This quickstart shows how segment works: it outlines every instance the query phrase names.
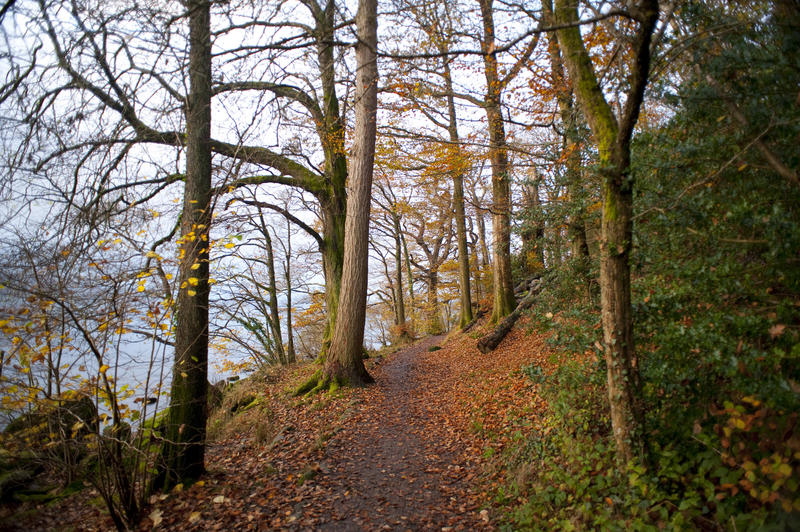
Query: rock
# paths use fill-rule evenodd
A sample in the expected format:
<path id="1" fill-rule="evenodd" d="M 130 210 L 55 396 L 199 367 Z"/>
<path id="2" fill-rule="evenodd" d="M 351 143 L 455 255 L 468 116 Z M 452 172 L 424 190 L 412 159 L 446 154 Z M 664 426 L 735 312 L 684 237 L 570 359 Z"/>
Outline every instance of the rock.
<path id="1" fill-rule="evenodd" d="M 30 489 L 36 478 L 44 469 L 44 464 L 31 453 L 25 453 L 13 457 L 7 453 L 3 453 L 0 457 L 0 501 L 5 502 L 11 500 L 16 493 Z"/>
<path id="2" fill-rule="evenodd" d="M 81 396 L 80 398 L 71 400 L 62 400 L 59 405 L 50 405 L 41 407 L 32 412 L 21 415 L 10 422 L 4 431 L 5 434 L 18 434 L 24 431 L 29 433 L 24 436 L 30 437 L 33 442 L 44 444 L 49 442 L 49 434 L 53 433 L 65 439 L 79 439 L 87 434 L 96 433 L 98 429 L 98 413 L 94 401 L 88 396 Z"/>

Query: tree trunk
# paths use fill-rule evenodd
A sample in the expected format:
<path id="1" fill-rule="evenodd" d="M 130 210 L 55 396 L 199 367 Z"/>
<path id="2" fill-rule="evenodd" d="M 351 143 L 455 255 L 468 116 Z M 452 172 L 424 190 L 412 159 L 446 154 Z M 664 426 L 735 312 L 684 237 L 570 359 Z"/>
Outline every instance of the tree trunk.
<path id="1" fill-rule="evenodd" d="M 426 331 L 430 335 L 437 335 L 442 333 L 444 329 L 439 308 L 438 293 L 438 272 L 434 270 L 428 273 L 426 281 L 428 286 L 427 317 Z"/>
<path id="2" fill-rule="evenodd" d="M 521 235 L 523 243 L 522 249 L 525 254 L 525 263 L 527 272 L 530 273 L 544 269 L 544 225 L 541 221 L 532 226 L 530 223 L 526 223 L 527 228 L 523 231 Z M 528 183 L 523 187 L 523 199 L 525 207 L 529 214 L 529 216 L 534 213 L 541 214 L 541 200 L 539 194 L 539 188 L 541 179 L 537 174 L 532 182 Z M 528 254 L 533 254 L 534 258 L 529 257 Z"/>
<path id="3" fill-rule="evenodd" d="M 291 225 L 287 219 L 287 236 L 286 259 L 284 271 L 285 275 L 287 295 L 287 308 L 286 312 L 287 330 L 287 359 L 289 364 L 296 363 L 296 354 L 293 336 L 292 313 L 292 293 L 291 270 L 290 264 L 292 259 L 291 236 Z"/>
<path id="4" fill-rule="evenodd" d="M 176 317 L 175 356 L 168 420 L 165 427 L 159 474 L 156 479 L 156 486 L 166 490 L 178 483 L 186 482 L 203 475 L 207 411 L 207 384 L 209 273 L 209 228 L 211 221 L 211 161 L 210 138 L 211 110 L 211 67 L 210 4 L 204 0 L 190 0 L 186 2 L 189 19 L 189 69 L 190 91 L 187 103 L 186 177 L 181 227 L 180 289 L 177 296 Z"/>
<path id="5" fill-rule="evenodd" d="M 402 245 L 400 219 L 398 213 L 392 213 L 393 226 L 395 243 L 395 256 L 396 282 L 394 287 L 397 324 L 402 330 L 400 334 L 403 338 L 408 336 L 408 332 L 406 329 L 406 315 L 403 290 L 403 275 L 402 271 L 403 265 L 402 256 L 403 250 Z"/>
<path id="6" fill-rule="evenodd" d="M 274 259 L 274 254 L 269 230 L 266 226 L 262 217 L 261 222 L 262 228 L 265 239 L 265 245 L 267 253 L 267 261 L 269 289 L 270 327 L 274 341 L 274 346 L 276 354 L 281 365 L 286 365 L 288 362 L 283 345 L 278 304 Z"/>
<path id="7" fill-rule="evenodd" d="M 414 333 L 414 304 L 415 300 L 414 293 L 414 287 L 413 285 L 414 281 L 410 257 L 408 249 L 407 240 L 401 230 L 400 236 L 403 247 L 403 251 L 405 259 L 405 264 L 408 281 L 407 283 L 409 295 L 409 307 L 407 312 L 409 321 L 409 329 L 408 331 L 409 335 L 413 337 Z"/>
<path id="8" fill-rule="evenodd" d="M 343 266 L 346 210 L 347 201 L 346 184 L 348 173 L 344 138 L 345 134 L 335 87 L 335 61 L 334 52 L 335 40 L 334 35 L 336 6 L 334 0 L 328 0 L 323 9 L 315 10 L 317 39 L 317 57 L 319 65 L 323 96 L 322 109 L 324 116 L 324 132 L 320 138 L 325 158 L 324 172 L 327 192 L 317 196 L 321 204 L 324 246 L 322 250 L 325 279 L 325 286 L 327 318 L 320 357 L 323 361 L 329 347 L 337 318 Z"/>
<path id="9" fill-rule="evenodd" d="M 528 294 L 518 305 L 514 311 L 501 321 L 491 333 L 481 338 L 477 344 L 477 348 L 481 353 L 486 354 L 495 349 L 510 331 L 513 327 L 517 320 L 521 317 L 523 312 L 532 305 L 535 300 L 535 296 L 541 291 L 541 284 L 536 287 L 530 288 Z"/>
<path id="10" fill-rule="evenodd" d="M 492 0 L 479 0 L 484 31 L 482 47 L 487 88 L 485 106 L 488 122 L 492 176 L 493 205 L 492 210 L 494 264 L 493 271 L 494 289 L 494 307 L 491 321 L 496 322 L 512 312 L 515 306 L 511 266 L 510 237 L 510 178 L 508 168 L 508 156 L 501 103 L 502 90 L 498 72 L 498 67 L 495 48 Z"/>
<path id="11" fill-rule="evenodd" d="M 453 182 L 454 189 L 453 196 L 453 207 L 456 224 L 459 272 L 460 310 L 459 327 L 464 327 L 473 320 L 470 279 L 469 252 L 467 244 L 466 221 L 464 199 L 463 181 L 464 177 L 458 165 L 454 165 Z M 452 81 L 449 64 L 449 60 L 445 60 L 444 78 L 446 86 L 448 113 L 448 134 L 454 151 L 458 149 L 459 139 L 456 110 L 453 93 Z"/>
<path id="12" fill-rule="evenodd" d="M 603 180 L 603 204 L 601 234 L 601 307 L 611 420 L 618 454 L 623 461 L 639 460 L 646 461 L 644 436 L 641 431 L 643 415 L 640 402 L 640 379 L 637 365 L 633 333 L 629 258 L 632 244 L 633 180 L 630 174 L 630 140 L 640 109 L 649 68 L 649 46 L 658 16 L 658 0 L 642 0 L 637 3 L 640 27 L 633 44 L 634 60 L 631 70 L 625 108 L 618 122 L 603 94 L 577 25 L 558 30 L 558 41 L 564 52 L 564 59 L 578 99 L 583 109 L 597 145 Z M 559 24 L 574 24 L 579 20 L 577 3 L 573 0 L 556 0 L 555 18 Z"/>
<path id="13" fill-rule="evenodd" d="M 363 365 L 363 345 L 367 294 L 369 219 L 375 150 L 378 72 L 377 67 L 377 0 L 360 0 L 356 19 L 358 39 L 356 46 L 356 60 L 357 68 L 355 102 L 356 113 L 352 161 L 345 230 L 344 263 L 338 313 L 334 333 L 322 377 L 322 385 L 362 385 L 373 381 Z"/>

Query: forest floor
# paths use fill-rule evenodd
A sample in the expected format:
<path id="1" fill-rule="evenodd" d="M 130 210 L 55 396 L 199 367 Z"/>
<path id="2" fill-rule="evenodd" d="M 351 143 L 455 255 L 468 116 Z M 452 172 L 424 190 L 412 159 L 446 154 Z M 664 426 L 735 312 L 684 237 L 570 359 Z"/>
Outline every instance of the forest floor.
<path id="1" fill-rule="evenodd" d="M 536 421 L 541 401 L 520 368 L 531 363 L 546 367 L 554 362 L 539 335 L 526 335 L 519 325 L 494 352 L 482 356 L 475 347 L 477 337 L 486 331 L 427 338 L 384 357 L 370 359 L 367 367 L 377 382 L 371 386 L 298 399 L 287 392 L 315 369 L 310 365 L 283 369 L 264 379 L 249 379 L 248 390 L 257 389 L 257 399 L 246 412 L 226 415 L 219 430 L 209 429 L 214 438 L 207 451 L 207 476 L 191 487 L 152 497 L 139 530 L 436 530 L 496 530 L 505 498 L 498 495 L 510 477 L 524 473 L 524 468 L 507 470 L 515 458 L 508 455 L 514 441 L 524 437 Z M 7 515 L 0 529 L 111 530 L 113 526 L 94 492 L 85 489 L 77 498 L 38 508 L 27 508 L 22 519 Z"/>

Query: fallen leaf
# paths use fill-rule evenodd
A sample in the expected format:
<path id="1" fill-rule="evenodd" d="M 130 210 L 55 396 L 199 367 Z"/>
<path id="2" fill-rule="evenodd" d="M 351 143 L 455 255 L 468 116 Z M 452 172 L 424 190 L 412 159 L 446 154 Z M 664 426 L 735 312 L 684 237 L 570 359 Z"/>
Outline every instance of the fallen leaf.
<path id="1" fill-rule="evenodd" d="M 770 335 L 773 339 L 782 335 L 786 329 L 786 325 L 782 324 L 777 324 L 773 326 L 769 329 L 769 331 Z"/>
<path id="2" fill-rule="evenodd" d="M 149 518 L 153 521 L 153 526 L 155 527 L 159 525 L 162 521 L 163 519 L 162 512 L 159 508 L 154 510 L 149 514 Z"/>

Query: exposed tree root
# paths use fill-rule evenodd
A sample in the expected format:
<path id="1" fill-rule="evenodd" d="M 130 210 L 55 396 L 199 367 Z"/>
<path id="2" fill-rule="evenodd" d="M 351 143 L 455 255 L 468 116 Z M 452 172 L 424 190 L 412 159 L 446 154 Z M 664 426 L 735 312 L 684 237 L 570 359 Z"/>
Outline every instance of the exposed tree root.
<path id="1" fill-rule="evenodd" d="M 375 381 L 365 370 L 362 372 L 358 371 L 354 372 L 352 371 L 347 375 L 341 375 L 327 367 L 323 367 L 318 370 L 306 381 L 297 388 L 293 394 L 295 396 L 310 395 L 327 392 L 332 393 L 345 386 L 364 386 Z"/>
<path id="2" fill-rule="evenodd" d="M 327 379 L 324 374 L 324 368 L 319 368 L 313 375 L 296 389 L 293 394 L 295 396 L 310 395 L 325 391 L 334 391 L 339 387 L 337 383 L 334 389 L 334 384 L 328 375 Z"/>

